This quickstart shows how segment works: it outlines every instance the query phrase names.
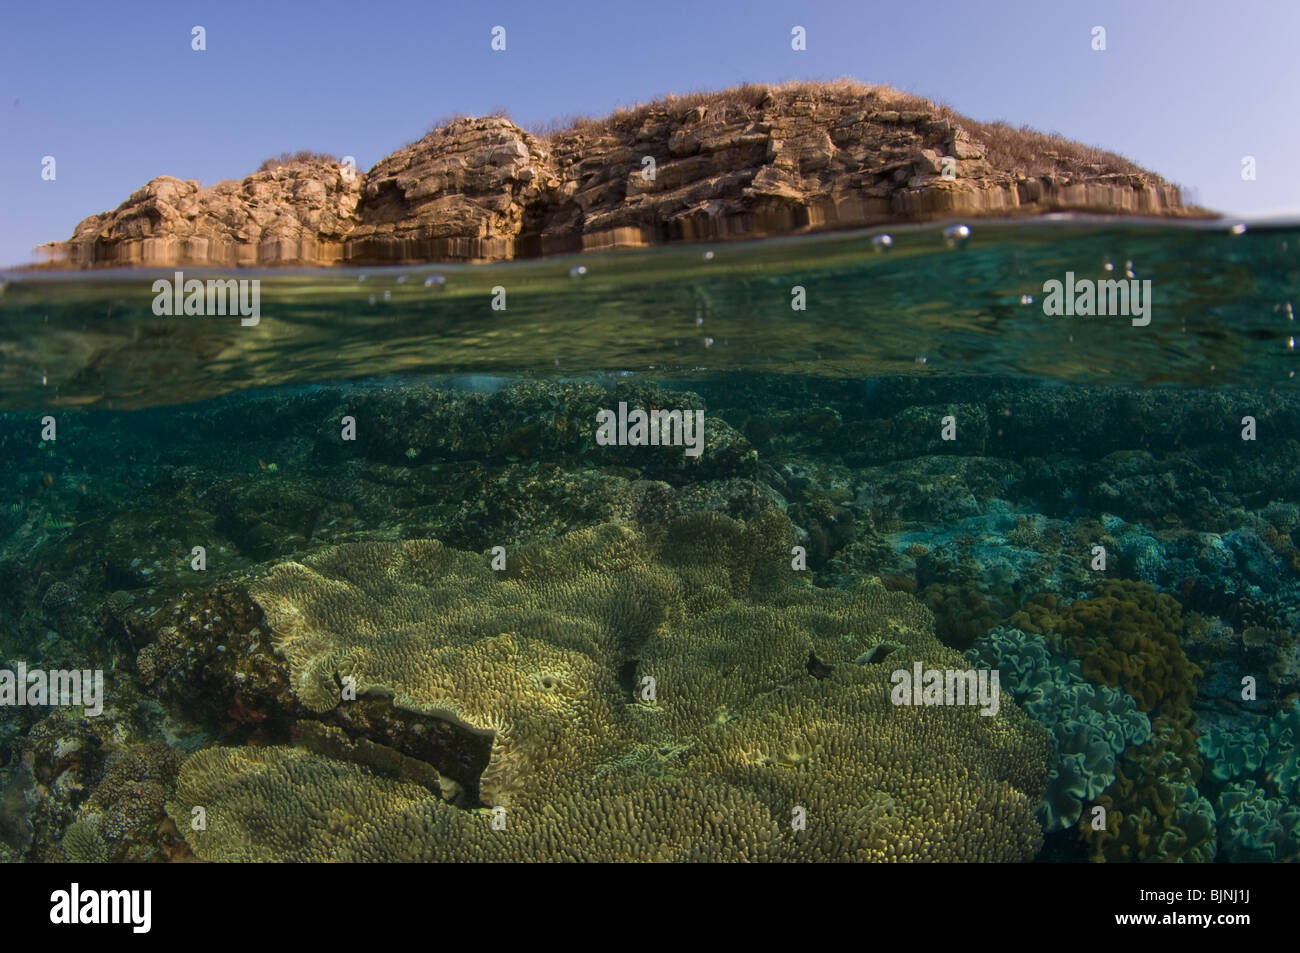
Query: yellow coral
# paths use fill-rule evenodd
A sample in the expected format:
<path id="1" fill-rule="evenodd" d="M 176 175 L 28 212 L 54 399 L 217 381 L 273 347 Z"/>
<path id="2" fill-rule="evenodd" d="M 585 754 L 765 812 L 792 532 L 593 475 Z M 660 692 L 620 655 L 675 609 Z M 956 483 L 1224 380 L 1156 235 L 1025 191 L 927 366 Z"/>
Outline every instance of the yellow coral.
<path id="1" fill-rule="evenodd" d="M 1115 580 L 1104 583 L 1091 598 L 1077 600 L 1054 617 L 1039 614 L 1036 624 L 1056 633 L 1069 653 L 1080 658 L 1083 675 L 1097 682 L 1122 689 L 1135 698 L 1142 711 L 1155 713 L 1185 711 L 1191 703 L 1202 670 L 1188 660 L 1180 642 L 1185 631 L 1179 603 L 1142 582 Z"/>
<path id="2" fill-rule="evenodd" d="M 1116 780 L 1096 802 L 1107 811 L 1105 828 L 1093 831 L 1090 811 L 1080 820 L 1079 833 L 1091 843 L 1093 861 L 1208 862 L 1214 859 L 1216 848 L 1215 816 L 1211 805 L 1197 793 L 1196 782 L 1201 779 L 1202 765 L 1191 728 L 1196 718 L 1189 710 L 1175 715 L 1159 715 L 1153 720 L 1151 741 L 1126 750 L 1116 767 Z"/>
<path id="3" fill-rule="evenodd" d="M 1051 739 L 1005 699 L 996 718 L 969 707 L 895 708 L 889 700 L 890 672 L 918 661 L 939 668 L 965 668 L 963 660 L 933 637 L 931 614 L 911 597 L 874 583 L 843 591 L 817 589 L 789 565 L 789 521 L 771 512 L 746 524 L 715 515 L 683 517 L 657 529 L 608 524 L 570 534 L 553 545 L 510 554 L 506 573 L 492 572 L 486 559 L 426 541 L 348 546 L 279 567 L 253 588 L 289 662 L 293 688 L 308 709 L 319 712 L 340 704 L 340 686 L 350 677 L 360 693 L 391 697 L 394 706 L 492 735 L 492 754 L 478 786 L 482 811 L 451 806 L 423 785 L 407 783 L 365 766 L 294 748 L 200 752 L 185 765 L 172 811 L 183 829 L 192 804 L 209 807 L 209 828 L 190 836 L 196 854 L 207 859 L 874 859 L 1026 860 L 1042 843 L 1033 812 L 1045 780 Z"/>

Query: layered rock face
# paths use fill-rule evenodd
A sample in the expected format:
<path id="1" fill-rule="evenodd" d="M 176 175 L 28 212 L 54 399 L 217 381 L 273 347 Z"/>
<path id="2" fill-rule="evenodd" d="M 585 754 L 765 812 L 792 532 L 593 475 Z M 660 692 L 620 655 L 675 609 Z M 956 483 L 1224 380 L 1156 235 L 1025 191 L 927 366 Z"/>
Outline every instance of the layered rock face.
<path id="1" fill-rule="evenodd" d="M 82 220 L 68 242 L 43 247 L 74 266 L 205 266 L 326 265 L 343 260 L 344 239 L 355 227 L 363 177 L 349 167 L 325 161 L 312 161 L 253 174 L 239 182 L 225 181 L 205 190 L 196 182 L 162 176 L 152 180 L 116 209 Z"/>
<path id="2" fill-rule="evenodd" d="M 547 190 L 560 186 L 548 167 L 547 155 L 536 138 L 501 117 L 456 120 L 382 160 L 367 174 L 356 224 L 347 241 L 347 260 L 363 262 L 458 260 L 463 262 L 515 258 L 528 211 L 547 200 Z"/>
<path id="3" fill-rule="evenodd" d="M 243 265 L 491 261 L 600 248 L 762 236 L 953 217 L 1016 216 L 1061 211 L 1159 216 L 1202 214 L 1183 205 L 1177 188 L 1119 158 L 1053 137 L 971 122 L 926 101 L 882 87 L 837 83 L 751 86 L 712 95 L 660 101 L 540 138 L 499 117 L 456 120 L 386 158 L 364 175 L 325 160 L 300 161 L 208 189 L 165 176 L 153 180 L 116 210 L 85 219 L 69 241 L 42 248 L 68 265 Z"/>

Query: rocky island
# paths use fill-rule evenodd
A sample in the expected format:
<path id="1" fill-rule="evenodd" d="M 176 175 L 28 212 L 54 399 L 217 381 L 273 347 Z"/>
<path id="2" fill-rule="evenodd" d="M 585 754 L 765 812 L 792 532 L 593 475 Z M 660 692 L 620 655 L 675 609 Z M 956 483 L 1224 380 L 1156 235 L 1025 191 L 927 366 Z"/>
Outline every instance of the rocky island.
<path id="1" fill-rule="evenodd" d="M 616 247 L 768 236 L 958 217 L 1016 217 L 1054 212 L 1191 217 L 1209 214 L 1183 204 L 1178 187 L 1120 157 L 1047 134 L 968 119 L 929 101 L 885 87 L 840 81 L 744 87 L 663 99 L 548 133 L 532 133 L 501 116 L 454 119 L 392 154 L 364 174 L 330 156 L 302 153 L 267 162 L 253 175 L 209 187 L 167 176 L 155 177 L 114 210 L 83 219 L 68 242 L 49 242 L 39 249 L 53 267 L 323 265 L 494 261 Z"/>

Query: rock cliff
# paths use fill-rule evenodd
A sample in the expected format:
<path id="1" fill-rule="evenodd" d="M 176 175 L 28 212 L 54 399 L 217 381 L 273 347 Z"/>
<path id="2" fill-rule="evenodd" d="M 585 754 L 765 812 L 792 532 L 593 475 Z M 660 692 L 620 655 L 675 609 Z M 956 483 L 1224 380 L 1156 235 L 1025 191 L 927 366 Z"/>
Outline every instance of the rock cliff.
<path id="1" fill-rule="evenodd" d="M 718 93 L 673 97 L 546 135 L 534 135 L 502 117 L 456 119 L 387 157 L 365 175 L 321 156 L 274 164 L 240 181 L 207 187 L 165 176 L 152 180 L 116 209 L 80 222 L 70 240 L 41 246 L 46 255 L 67 266 L 308 265 L 498 260 L 601 248 L 762 236 L 957 217 L 1018 216 L 1064 211 L 1145 216 L 1205 215 L 1182 204 L 1178 188 L 1114 155 L 1053 136 L 965 119 L 946 108 L 888 88 L 844 82 L 742 87 Z"/>

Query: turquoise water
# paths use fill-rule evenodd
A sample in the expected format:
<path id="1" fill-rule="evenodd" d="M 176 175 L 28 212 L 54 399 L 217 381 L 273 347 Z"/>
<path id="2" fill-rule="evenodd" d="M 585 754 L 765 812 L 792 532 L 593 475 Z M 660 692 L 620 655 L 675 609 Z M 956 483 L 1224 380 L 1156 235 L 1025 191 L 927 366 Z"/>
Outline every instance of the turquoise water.
<path id="1" fill-rule="evenodd" d="M 948 242 L 937 225 L 825 236 L 620 252 L 493 265 L 220 274 L 182 268 L 185 278 L 258 279 L 258 315 L 156 315 L 154 282 L 176 272 L 5 273 L 0 303 L 0 850 L 6 860 L 542 859 L 1236 861 L 1300 859 L 1300 480 L 1294 334 L 1300 227 L 1041 221 L 974 225 L 969 239 Z M 899 687 L 915 666 L 999 674 L 1000 704 L 906 702 Z M 20 671 L 103 673 L 98 703 L 38 704 L 17 692 Z M 1055 314 L 1046 283 L 1125 282 L 1124 314 Z M 664 440 L 637 442 L 635 411 L 663 422 Z"/>

